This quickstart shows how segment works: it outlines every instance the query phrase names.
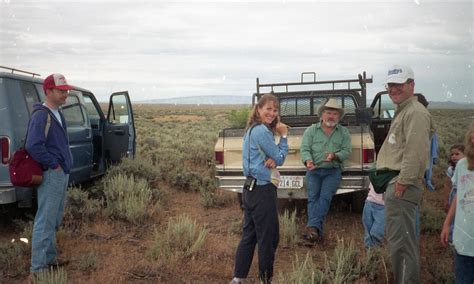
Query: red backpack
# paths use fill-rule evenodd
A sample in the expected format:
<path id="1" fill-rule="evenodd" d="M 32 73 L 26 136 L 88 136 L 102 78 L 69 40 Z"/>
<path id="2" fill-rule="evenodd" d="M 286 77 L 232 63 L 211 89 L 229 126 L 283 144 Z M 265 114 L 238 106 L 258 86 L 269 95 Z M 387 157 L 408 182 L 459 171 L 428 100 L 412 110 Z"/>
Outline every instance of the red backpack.
<path id="1" fill-rule="evenodd" d="M 41 184 L 43 179 L 43 171 L 42 166 L 29 155 L 25 148 L 24 144 L 23 147 L 14 152 L 12 159 L 9 166 L 9 171 L 11 183 L 15 186 L 22 187 L 33 187 L 37 186 Z M 51 117 L 48 111 L 47 122 L 45 128 L 45 138 L 47 137 L 51 123 Z M 27 140 L 28 130 L 25 138 L 25 145 L 26 143 L 26 138 Z"/>

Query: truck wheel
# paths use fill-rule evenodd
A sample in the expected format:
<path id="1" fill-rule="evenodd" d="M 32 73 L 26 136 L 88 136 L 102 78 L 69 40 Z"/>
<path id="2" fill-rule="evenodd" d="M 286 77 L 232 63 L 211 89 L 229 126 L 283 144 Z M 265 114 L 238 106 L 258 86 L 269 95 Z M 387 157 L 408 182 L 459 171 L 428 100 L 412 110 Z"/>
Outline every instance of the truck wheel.
<path id="1" fill-rule="evenodd" d="M 362 213 L 367 195 L 368 193 L 368 191 L 364 190 L 362 191 L 360 191 L 352 193 L 351 207 L 353 212 Z"/>

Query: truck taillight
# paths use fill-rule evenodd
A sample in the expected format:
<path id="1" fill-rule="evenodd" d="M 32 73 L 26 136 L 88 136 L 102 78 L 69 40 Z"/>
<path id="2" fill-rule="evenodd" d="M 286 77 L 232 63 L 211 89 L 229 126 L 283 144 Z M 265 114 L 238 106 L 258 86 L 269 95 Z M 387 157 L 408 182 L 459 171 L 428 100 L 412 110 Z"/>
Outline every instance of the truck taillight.
<path id="1" fill-rule="evenodd" d="M 362 157 L 363 163 L 373 163 L 374 161 L 374 157 L 375 149 L 363 149 L 362 152 Z"/>
<path id="2" fill-rule="evenodd" d="M 215 156 L 216 164 L 220 164 L 220 165 L 224 164 L 224 152 L 222 151 L 215 151 Z"/>
<path id="3" fill-rule="evenodd" d="M 8 164 L 9 158 L 9 139 L 5 137 L 1 137 L 3 138 L 0 138 L 0 142 L 1 158 L 1 163 L 4 164 Z"/>

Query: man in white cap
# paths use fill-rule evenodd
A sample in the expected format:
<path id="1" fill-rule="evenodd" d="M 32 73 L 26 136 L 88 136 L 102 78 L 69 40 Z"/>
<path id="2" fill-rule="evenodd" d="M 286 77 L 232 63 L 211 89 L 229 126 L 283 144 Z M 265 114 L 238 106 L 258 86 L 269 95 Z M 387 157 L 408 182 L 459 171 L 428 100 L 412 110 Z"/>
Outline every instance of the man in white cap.
<path id="1" fill-rule="evenodd" d="M 307 204 L 308 217 L 306 238 L 311 241 L 321 243 L 323 240 L 323 228 L 324 220 L 328 212 L 332 198 L 339 186 L 341 179 L 342 164 L 351 154 L 352 150 L 351 141 L 349 130 L 338 123 L 343 116 L 344 111 L 336 99 L 332 98 L 318 109 L 318 114 L 320 118 L 320 122 L 312 125 L 305 130 L 300 148 L 301 152 L 301 159 L 307 168 L 306 178 L 308 199 Z"/>
<path id="2" fill-rule="evenodd" d="M 60 74 L 52 74 L 43 81 L 43 88 L 45 95 L 45 102 L 41 104 L 35 104 L 29 123 L 26 144 L 26 149 L 33 159 L 43 166 L 43 180 L 37 191 L 38 210 L 36 214 L 33 228 L 31 265 L 30 270 L 33 277 L 35 273 L 47 270 L 49 266 L 65 264 L 57 258 L 55 239 L 56 231 L 61 222 L 63 214 L 69 175 L 72 165 L 72 155 L 70 151 L 65 118 L 60 107 L 67 101 L 68 91 L 74 88 L 67 84 L 65 77 Z"/>
<path id="3" fill-rule="evenodd" d="M 377 171 L 382 170 L 394 171 L 399 174 L 389 182 L 384 197 L 386 212 L 386 233 L 388 242 L 389 252 L 391 258 L 395 283 L 420 283 L 419 243 L 416 234 L 416 209 L 420 202 L 422 194 L 424 173 L 428 166 L 431 135 L 435 132 L 432 117 L 428 111 L 418 100 L 414 93 L 414 73 L 410 67 L 395 65 L 388 70 L 386 86 L 389 96 L 397 108 L 387 136 L 378 154 L 376 166 Z"/>

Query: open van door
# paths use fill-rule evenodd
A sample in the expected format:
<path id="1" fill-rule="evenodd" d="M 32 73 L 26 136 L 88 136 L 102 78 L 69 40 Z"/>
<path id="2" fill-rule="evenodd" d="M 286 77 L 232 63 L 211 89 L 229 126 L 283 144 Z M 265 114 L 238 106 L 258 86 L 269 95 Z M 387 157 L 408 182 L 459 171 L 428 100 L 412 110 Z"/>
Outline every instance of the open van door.
<path id="1" fill-rule="evenodd" d="M 108 112 L 107 117 L 107 122 L 105 126 L 104 144 L 106 159 L 111 162 L 118 162 L 123 157 L 134 157 L 135 153 L 136 134 L 135 130 L 133 112 L 128 92 L 121 92 L 113 93 L 110 97 Z"/>
<path id="2" fill-rule="evenodd" d="M 370 107 L 373 109 L 373 114 L 371 126 L 371 130 L 373 131 L 376 154 L 379 151 L 389 131 L 391 122 L 394 116 L 395 112 L 395 106 L 391 100 L 386 90 L 381 92 L 377 93 Z"/>

